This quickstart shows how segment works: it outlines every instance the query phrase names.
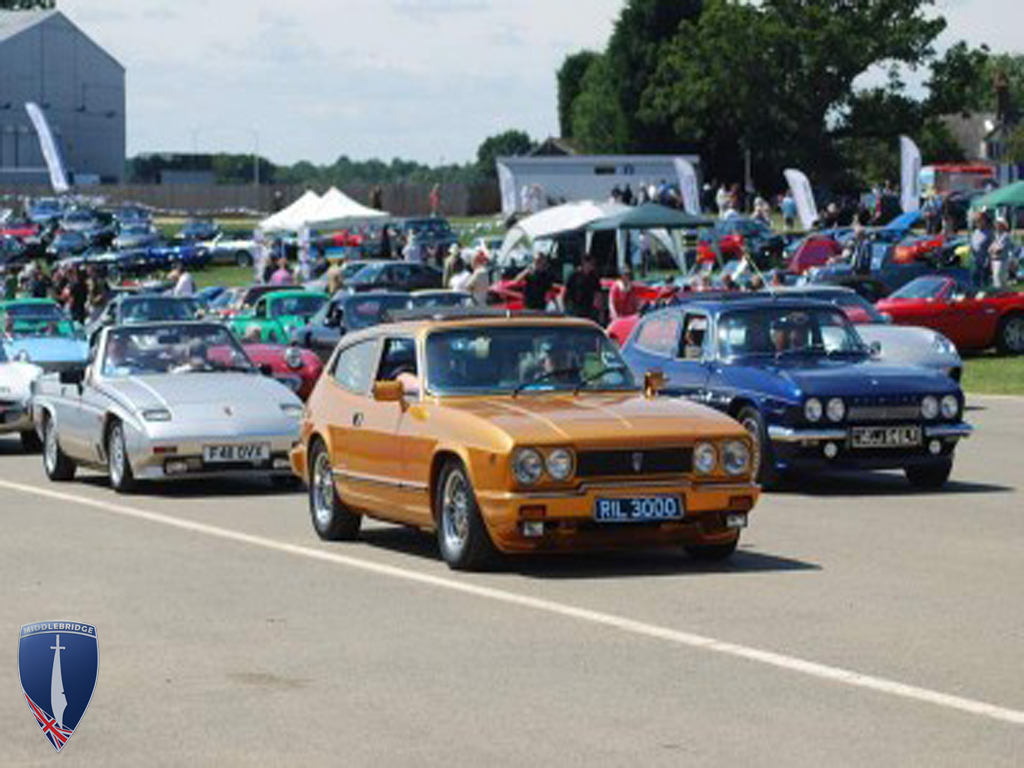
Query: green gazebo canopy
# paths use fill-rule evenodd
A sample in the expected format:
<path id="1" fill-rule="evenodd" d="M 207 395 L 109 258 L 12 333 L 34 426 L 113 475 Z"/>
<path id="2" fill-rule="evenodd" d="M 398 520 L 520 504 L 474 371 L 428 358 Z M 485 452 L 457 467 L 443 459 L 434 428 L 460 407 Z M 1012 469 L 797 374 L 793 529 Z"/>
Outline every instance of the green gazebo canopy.
<path id="1" fill-rule="evenodd" d="M 681 229 L 691 229 L 713 226 L 715 220 L 705 217 L 692 215 L 685 212 L 654 203 L 645 203 L 629 210 L 592 222 L 586 228 L 591 231 Z"/>
<path id="2" fill-rule="evenodd" d="M 1019 206 L 1024 207 L 1024 181 L 1020 181 L 992 191 L 984 196 L 976 198 L 972 203 L 972 208 L 996 208 L 1006 206 Z"/>

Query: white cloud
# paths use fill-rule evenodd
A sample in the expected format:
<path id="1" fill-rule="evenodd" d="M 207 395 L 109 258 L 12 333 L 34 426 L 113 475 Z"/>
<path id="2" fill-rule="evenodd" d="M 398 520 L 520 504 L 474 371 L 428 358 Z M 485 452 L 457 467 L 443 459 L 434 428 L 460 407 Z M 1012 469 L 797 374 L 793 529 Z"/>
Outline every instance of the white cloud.
<path id="1" fill-rule="evenodd" d="M 603 48 L 623 0 L 291 0 L 285 4 L 245 0 L 109 0 L 99 9 L 94 0 L 61 0 L 60 8 L 126 66 L 128 72 L 129 152 L 190 149 L 194 132 L 200 150 L 251 151 L 258 130 L 262 152 L 282 163 L 305 158 L 328 163 L 342 153 L 356 158 L 402 156 L 429 162 L 469 160 L 485 136 L 515 126 L 539 137 L 557 133 L 555 71 L 564 56 L 578 48 Z M 1024 12 L 1022 0 L 939 0 L 952 25 L 943 40 L 946 45 L 961 37 L 999 49 L 1020 50 L 1017 35 Z"/>

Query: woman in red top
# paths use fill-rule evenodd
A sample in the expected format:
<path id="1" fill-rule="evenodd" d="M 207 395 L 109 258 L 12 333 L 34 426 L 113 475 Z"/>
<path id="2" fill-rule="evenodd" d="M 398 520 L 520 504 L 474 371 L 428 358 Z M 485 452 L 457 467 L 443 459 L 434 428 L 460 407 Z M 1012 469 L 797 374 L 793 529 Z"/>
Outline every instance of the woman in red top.
<path id="1" fill-rule="evenodd" d="M 631 269 L 627 268 L 623 272 L 620 278 L 612 286 L 609 292 L 609 302 L 610 316 L 612 320 L 637 314 L 640 307 L 640 301 L 637 288 L 633 282 L 633 274 Z"/>

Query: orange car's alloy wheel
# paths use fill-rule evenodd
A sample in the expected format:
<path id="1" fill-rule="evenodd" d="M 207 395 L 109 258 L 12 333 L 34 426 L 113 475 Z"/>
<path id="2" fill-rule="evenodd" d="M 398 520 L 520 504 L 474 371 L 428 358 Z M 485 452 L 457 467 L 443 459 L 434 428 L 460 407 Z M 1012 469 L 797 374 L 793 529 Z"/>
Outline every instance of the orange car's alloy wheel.
<path id="1" fill-rule="evenodd" d="M 435 507 L 438 515 L 437 528 L 438 542 L 442 557 L 451 568 L 458 570 L 470 570 L 486 568 L 495 556 L 494 546 L 482 517 L 467 471 L 459 460 L 449 460 L 440 474 L 435 500 Z"/>
<path id="2" fill-rule="evenodd" d="M 317 441 L 312 444 L 311 459 L 311 475 L 309 485 L 309 501 L 313 527 L 320 538 L 326 540 L 350 540 L 357 537 L 362 521 L 361 516 L 349 510 L 339 497 L 334 485 L 333 470 L 328 450 L 322 442 Z"/>
<path id="3" fill-rule="evenodd" d="M 461 472 L 452 472 L 448 476 L 444 489 L 443 496 L 442 523 L 446 546 L 451 552 L 460 552 L 465 548 L 469 533 L 469 495 L 466 478 Z"/>

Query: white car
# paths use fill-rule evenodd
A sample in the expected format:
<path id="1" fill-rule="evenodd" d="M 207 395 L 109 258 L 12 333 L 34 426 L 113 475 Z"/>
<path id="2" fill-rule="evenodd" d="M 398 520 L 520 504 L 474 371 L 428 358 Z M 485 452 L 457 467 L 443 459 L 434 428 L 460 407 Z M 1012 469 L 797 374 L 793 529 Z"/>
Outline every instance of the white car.
<path id="1" fill-rule="evenodd" d="M 212 239 L 198 244 L 200 254 L 207 256 L 210 264 L 228 264 L 246 267 L 253 265 L 256 251 L 256 242 L 250 237 L 240 237 L 233 233 L 222 232 Z"/>
<path id="2" fill-rule="evenodd" d="M 0 347 L 0 434 L 20 434 L 23 449 L 30 453 L 40 450 L 41 444 L 35 430 L 31 414 L 30 402 L 33 383 L 43 372 L 41 368 L 31 363 L 8 361 L 2 347 Z"/>

